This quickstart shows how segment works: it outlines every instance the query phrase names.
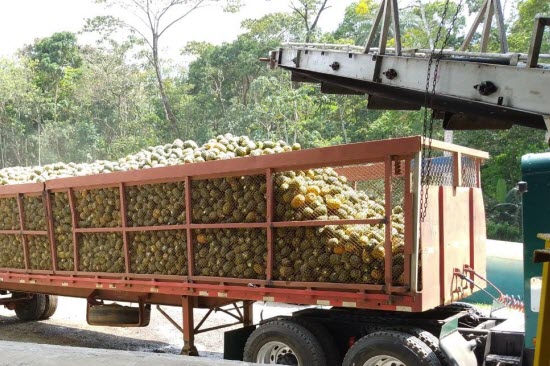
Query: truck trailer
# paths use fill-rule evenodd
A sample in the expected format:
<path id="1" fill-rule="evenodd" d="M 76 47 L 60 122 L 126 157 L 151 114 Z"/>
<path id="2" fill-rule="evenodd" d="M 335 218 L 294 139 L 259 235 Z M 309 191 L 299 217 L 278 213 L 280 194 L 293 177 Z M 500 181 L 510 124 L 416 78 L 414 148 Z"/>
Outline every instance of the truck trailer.
<path id="1" fill-rule="evenodd" d="M 56 295 L 87 298 L 87 319 L 90 324 L 121 326 L 147 326 L 152 305 L 181 306 L 183 317 L 184 354 L 197 355 L 193 334 L 209 330 L 194 324 L 193 308 L 223 309 L 245 327 L 226 333 L 226 358 L 266 363 L 305 365 L 337 365 L 366 339 L 378 344 L 374 364 L 384 364 L 387 354 L 406 355 L 406 364 L 436 364 L 476 357 L 471 339 L 480 329 L 462 335 L 454 330 L 479 327 L 483 319 L 473 308 L 457 302 L 477 289 L 471 282 L 478 276 L 485 277 L 485 216 L 480 181 L 480 167 L 488 153 L 432 140 L 431 144 L 441 155 L 435 158 L 430 187 L 421 188 L 421 151 L 427 141 L 419 136 L 257 156 L 51 180 L 37 183 L 0 186 L 0 201 L 4 214 L 0 236 L 2 245 L 0 284 L 2 303 L 24 320 L 46 319 L 55 312 Z M 303 178 L 306 197 L 315 198 L 348 190 L 371 200 L 352 217 L 329 215 L 324 219 L 306 215 L 308 209 L 285 196 L 283 190 Z M 200 214 L 207 208 L 203 197 L 217 187 L 230 191 L 241 183 L 260 193 L 253 205 L 239 206 L 236 201 L 226 216 L 214 218 Z M 286 316 L 254 322 L 251 309 L 253 302 L 274 302 L 315 306 Z M 176 199 L 179 209 L 166 210 L 164 220 L 155 220 L 154 213 Z M 427 192 L 428 204 L 424 221 L 419 217 L 421 192 Z M 343 186 L 334 192 L 322 192 L 325 180 Z M 104 301 L 129 302 L 137 305 L 132 307 L 108 304 Z M 289 220 L 285 209 L 305 215 Z M 243 210 L 240 221 L 234 220 L 233 210 Z M 331 202 L 330 211 L 341 209 L 338 202 Z M 249 220 L 249 212 L 265 212 Z"/>

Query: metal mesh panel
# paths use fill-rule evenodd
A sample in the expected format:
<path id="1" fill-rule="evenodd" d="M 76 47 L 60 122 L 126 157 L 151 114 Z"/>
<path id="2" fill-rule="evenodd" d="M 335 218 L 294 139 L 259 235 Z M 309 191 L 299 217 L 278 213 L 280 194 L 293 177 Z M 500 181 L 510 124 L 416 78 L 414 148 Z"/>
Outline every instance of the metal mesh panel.
<path id="1" fill-rule="evenodd" d="M 16 198 L 0 198 L 0 230 L 20 230 L 19 211 L 18 206 Z"/>
<path id="2" fill-rule="evenodd" d="M 331 220 L 346 219 L 363 219 L 379 217 L 383 217 L 384 183 L 384 171 L 383 164 L 370 164 L 333 168 L 322 168 L 299 171 L 291 171 L 279 173 L 274 176 L 275 221 Z"/>
<path id="3" fill-rule="evenodd" d="M 134 232 L 129 233 L 130 257 L 130 267 L 132 273 L 142 274 L 181 275 L 188 275 L 188 269 L 186 239 L 186 233 L 181 230 L 154 231 Z"/>
<path id="4" fill-rule="evenodd" d="M 394 285 L 404 285 L 404 259 L 405 237 L 405 219 L 404 215 L 405 199 L 405 161 L 400 161 L 398 162 L 394 162 L 393 168 L 392 187 L 392 215 L 391 219 L 392 223 L 392 253 L 393 257 L 392 270 L 392 281 Z"/>
<path id="5" fill-rule="evenodd" d="M 193 230 L 195 270 L 195 274 L 203 276 L 228 277 L 254 279 L 266 279 L 265 273 L 267 254 L 266 233 L 264 229 L 206 229 L 206 230 Z"/>
<path id="6" fill-rule="evenodd" d="M 36 270 L 52 270 L 52 265 L 50 247 L 49 241 L 47 236 L 37 235 L 27 235 L 26 238 L 29 250 L 30 268 Z"/>
<path id="7" fill-rule="evenodd" d="M 57 266 L 59 270 L 66 271 L 74 271 L 74 249 L 72 231 L 72 225 L 71 212 L 69 204 L 68 193 L 64 192 L 57 192 L 51 194 L 52 213 L 54 226 L 54 233 L 57 255 Z"/>
<path id="8" fill-rule="evenodd" d="M 384 279 L 384 225 L 349 225 L 341 226 L 331 225 L 322 227 L 306 227 L 276 228 L 274 235 L 275 240 L 274 261 L 274 278 L 278 280 L 314 282 L 355 283 L 380 284 Z"/>
<path id="9" fill-rule="evenodd" d="M 192 181 L 192 217 L 194 223 L 213 223 L 266 222 L 266 183 L 265 176 L 261 175 L 248 176 Z"/>
<path id="10" fill-rule="evenodd" d="M 93 272 L 121 273 L 125 272 L 125 260 L 123 252 L 123 241 L 121 233 L 83 233 L 78 236 L 80 271 Z"/>
<path id="11" fill-rule="evenodd" d="M 46 220 L 46 209 L 43 200 L 42 196 L 24 196 L 22 199 L 24 214 L 24 220 L 25 230 L 47 231 Z"/>
<path id="12" fill-rule="evenodd" d="M 477 187 L 478 185 L 477 179 L 478 180 L 476 164 L 474 159 L 467 157 L 462 157 L 462 186 L 469 187 Z"/>
<path id="13" fill-rule="evenodd" d="M 8 235 L 0 234 L 0 268 L 8 268 L 23 269 L 25 268 L 23 248 L 21 240 L 19 235 Z"/>
<path id="14" fill-rule="evenodd" d="M 184 182 L 167 183 L 133 186 L 126 187 L 127 215 L 128 225 L 135 227 L 167 225 L 185 224 L 185 193 Z"/>
<path id="15" fill-rule="evenodd" d="M 450 154 L 438 151 L 432 151 L 432 157 L 429 163 L 425 161 L 422 168 L 427 170 L 429 165 L 429 184 L 433 186 L 453 186 L 453 156 Z"/>
<path id="16" fill-rule="evenodd" d="M 454 171 L 453 167 L 454 161 L 454 157 L 451 153 L 438 151 L 433 151 L 429 171 L 430 169 L 430 185 L 437 186 L 454 186 Z M 475 159 L 467 156 L 462 156 L 461 161 L 461 165 L 462 181 L 460 186 L 467 187 L 478 187 L 478 182 L 477 169 Z M 423 169 L 427 169 L 428 163 L 424 162 Z"/>
<path id="17" fill-rule="evenodd" d="M 121 226 L 120 201 L 120 192 L 118 188 L 103 188 L 99 189 L 74 191 L 76 209 L 78 221 L 78 226 L 82 228 L 102 228 L 117 227 Z"/>

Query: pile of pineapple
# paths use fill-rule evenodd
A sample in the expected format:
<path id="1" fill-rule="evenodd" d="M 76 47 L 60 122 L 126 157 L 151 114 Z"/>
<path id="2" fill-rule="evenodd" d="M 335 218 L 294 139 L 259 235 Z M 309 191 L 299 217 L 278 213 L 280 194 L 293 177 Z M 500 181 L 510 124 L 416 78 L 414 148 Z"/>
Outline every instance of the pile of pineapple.
<path id="1" fill-rule="evenodd" d="M 357 283 L 383 283 L 385 250 L 385 225 L 329 225 L 318 227 L 288 227 L 274 229 L 274 280 L 290 281 Z M 191 181 L 192 208 L 186 213 L 184 182 L 176 182 L 130 186 L 126 187 L 127 225 L 133 227 L 185 224 L 187 214 L 194 223 L 257 223 L 266 221 L 267 213 L 265 176 L 244 176 Z M 247 137 L 225 134 L 200 146 L 193 141 L 177 140 L 170 144 L 148 148 L 115 161 L 98 161 L 90 164 L 60 163 L 28 168 L 8 168 L 0 170 L 0 185 L 35 182 L 64 177 L 143 169 L 215 160 L 282 153 L 300 149 L 299 144 L 289 145 L 282 141 L 254 141 Z M 343 175 L 331 168 L 308 169 L 274 174 L 274 221 L 334 220 L 383 218 L 385 214 L 383 195 L 354 189 Z M 197 275 L 208 276 L 264 279 L 266 275 L 267 252 L 266 233 L 264 229 L 193 229 L 195 271 Z M 184 230 L 160 230 L 130 233 L 128 238 L 130 253 L 130 268 L 133 273 L 150 274 L 187 275 L 186 236 Z M 118 187 L 86 190 L 74 190 L 74 197 L 78 228 L 116 228 L 123 224 L 120 191 Z M 124 272 L 123 238 L 121 233 L 77 234 L 79 242 L 79 270 L 94 272 Z M 59 270 L 74 270 L 74 248 L 72 242 L 72 224 L 67 194 L 63 192 L 52 193 L 52 209 Z M 404 256 L 404 222 L 402 207 L 396 206 L 392 213 L 392 246 L 393 266 L 392 277 L 394 284 L 403 284 Z M 45 216 L 42 201 L 24 200 L 27 229 L 45 230 Z M 19 229 L 19 220 L 16 199 L 0 199 L 0 228 Z M 30 258 L 36 268 L 43 268 L 51 258 L 43 242 L 34 239 L 31 249 Z M 1 266 L 20 267 L 21 258 L 14 254 Z M 17 246 L 0 242 L 6 250 Z"/>

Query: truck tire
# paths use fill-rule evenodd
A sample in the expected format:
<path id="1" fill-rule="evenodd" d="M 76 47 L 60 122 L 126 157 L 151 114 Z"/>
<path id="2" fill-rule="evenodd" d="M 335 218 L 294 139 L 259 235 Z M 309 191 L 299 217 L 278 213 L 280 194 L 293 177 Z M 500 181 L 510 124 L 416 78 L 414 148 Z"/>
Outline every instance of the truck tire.
<path id="1" fill-rule="evenodd" d="M 342 357 L 340 351 L 336 345 L 335 339 L 323 325 L 313 320 L 297 317 L 292 318 L 293 323 L 294 322 L 301 325 L 313 334 L 319 342 L 325 354 L 327 366 L 342 366 Z"/>
<path id="2" fill-rule="evenodd" d="M 41 317 L 40 316 L 40 320 L 46 320 L 53 316 L 57 309 L 58 303 L 58 297 L 54 295 L 45 295 L 46 297 L 46 303 L 45 310 Z"/>
<path id="3" fill-rule="evenodd" d="M 448 358 L 439 346 L 439 339 L 429 332 L 419 328 L 404 328 L 399 330 L 414 336 L 429 347 L 435 354 L 440 362 L 442 366 L 448 366 L 449 364 Z"/>
<path id="4" fill-rule="evenodd" d="M 18 318 L 23 321 L 34 321 L 41 320 L 41 318 L 45 312 L 46 308 L 46 295 L 42 294 L 33 294 L 31 299 L 23 302 L 17 302 L 15 306 L 15 312 Z M 13 297 L 20 297 L 24 294 L 15 294 L 14 292 Z"/>
<path id="5" fill-rule="evenodd" d="M 406 333 L 387 330 L 389 331 L 380 331 L 372 333 L 362 338 L 351 347 L 344 358 L 343 366 L 375 366 L 380 364 L 402 366 L 441 366 L 441 364 L 433 351 L 425 344 L 417 338 Z"/>
<path id="6" fill-rule="evenodd" d="M 251 334 L 246 343 L 244 351 L 244 361 L 268 364 L 276 364 L 302 366 L 327 366 L 325 354 L 321 345 L 314 335 L 303 326 L 286 320 L 278 320 L 266 323 L 260 326 Z"/>

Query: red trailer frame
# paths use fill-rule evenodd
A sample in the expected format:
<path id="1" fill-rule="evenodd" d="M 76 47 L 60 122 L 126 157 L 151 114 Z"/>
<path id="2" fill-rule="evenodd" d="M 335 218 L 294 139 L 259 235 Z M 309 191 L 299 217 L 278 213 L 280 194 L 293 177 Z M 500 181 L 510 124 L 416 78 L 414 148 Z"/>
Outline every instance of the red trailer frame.
<path id="1" fill-rule="evenodd" d="M 188 351 L 193 349 L 193 307 L 215 307 L 245 300 L 244 313 L 239 319 L 245 324 L 251 323 L 250 305 L 254 300 L 298 304 L 419 312 L 465 297 L 474 289 L 456 275 L 469 267 L 484 275 L 485 223 L 479 173 L 481 162 L 489 157 L 487 153 L 437 141 L 431 141 L 432 149 L 442 151 L 451 163 L 442 171 L 435 172 L 427 195 L 429 203 L 425 221 L 419 221 L 420 198 L 428 186 L 421 187 L 421 151 L 428 142 L 418 136 L 360 143 L 261 156 L 190 164 L 142 170 L 49 180 L 44 183 L 0 186 L 0 199 L 16 197 L 19 211 L 19 230 L 0 230 L 0 235 L 20 235 L 24 256 L 24 269 L 0 268 L 0 289 L 14 291 L 111 300 L 182 306 L 184 317 L 184 337 Z M 274 232 L 277 228 L 320 227 L 327 225 L 385 225 L 384 252 L 392 253 L 392 221 L 390 217 L 397 188 L 400 192 L 400 199 L 404 209 L 405 227 L 404 283 L 396 286 L 392 278 L 392 255 L 386 255 L 384 262 L 385 276 L 382 284 L 280 281 L 274 273 Z M 365 219 L 341 220 L 275 221 L 273 176 L 279 172 L 311 169 L 331 166 L 356 186 L 360 182 L 374 179 L 383 180 L 385 217 Z M 267 259 L 264 279 L 233 278 L 200 276 L 195 273 L 195 242 L 192 231 L 197 229 L 263 229 L 266 235 Z M 192 223 L 192 182 L 196 180 L 248 176 L 265 176 L 267 213 L 265 221 L 248 223 Z M 153 275 L 132 273 L 130 263 L 130 232 L 167 231 L 177 230 L 185 232 L 188 266 L 187 275 Z M 184 181 L 185 223 L 173 225 L 134 227 L 127 225 L 126 188 L 131 186 Z M 120 233 L 123 239 L 124 271 L 120 273 L 82 272 L 79 268 L 79 235 L 86 233 Z M 107 187 L 119 189 L 121 224 L 118 228 L 79 227 L 73 192 L 80 190 L 91 190 Z M 74 255 L 74 271 L 59 270 L 52 212 L 51 193 L 67 192 L 71 212 Z M 23 197 L 43 196 L 47 226 L 46 231 L 26 230 Z M 33 236 L 46 236 L 50 242 L 51 270 L 31 269 L 28 238 Z"/>

